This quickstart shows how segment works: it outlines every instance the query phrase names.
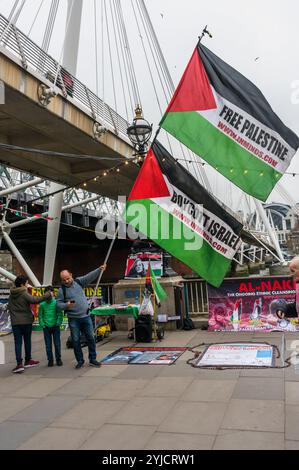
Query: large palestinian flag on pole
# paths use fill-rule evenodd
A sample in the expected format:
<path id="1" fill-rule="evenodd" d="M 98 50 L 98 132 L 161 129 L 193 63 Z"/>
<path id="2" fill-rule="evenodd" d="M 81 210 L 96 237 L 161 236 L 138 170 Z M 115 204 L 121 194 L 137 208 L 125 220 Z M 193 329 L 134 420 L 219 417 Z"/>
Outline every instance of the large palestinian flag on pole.
<path id="1" fill-rule="evenodd" d="M 259 89 L 241 74 L 199 43 L 195 50 L 170 104 L 160 124 L 164 129 L 206 161 L 228 179 L 247 193 L 265 202 L 272 190 L 287 169 L 299 146 L 299 139 L 290 129 L 286 127 L 275 113 Z"/>
<path id="2" fill-rule="evenodd" d="M 241 242 L 240 237 L 242 226 L 234 217 L 224 210 L 221 206 L 197 181 L 185 168 L 178 163 L 173 158 L 161 144 L 155 141 L 144 162 L 127 202 L 126 211 L 126 222 L 155 242 L 169 253 L 184 263 L 214 286 L 218 287 L 221 283 L 230 266 L 231 261 L 239 247 Z"/>

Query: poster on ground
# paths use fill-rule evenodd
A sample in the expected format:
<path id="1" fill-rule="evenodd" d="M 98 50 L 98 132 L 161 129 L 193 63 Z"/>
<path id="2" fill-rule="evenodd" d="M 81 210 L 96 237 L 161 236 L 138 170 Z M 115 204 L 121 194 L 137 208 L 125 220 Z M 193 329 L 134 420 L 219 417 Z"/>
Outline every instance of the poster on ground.
<path id="1" fill-rule="evenodd" d="M 7 288 L 0 288 L 0 336 L 4 336 L 9 334 L 12 333 L 12 329 L 9 311 L 8 308 L 8 302 L 10 290 Z"/>
<path id="2" fill-rule="evenodd" d="M 163 273 L 163 262 L 162 253 L 143 252 L 129 255 L 127 259 L 125 274 L 125 278 L 131 279 L 138 278 L 145 278 L 148 269 L 149 261 L 151 264 L 152 270 L 157 278 L 162 277 Z"/>
<path id="3" fill-rule="evenodd" d="M 218 289 L 208 285 L 209 311 L 209 331 L 288 331 L 292 332 L 299 331 L 299 323 L 297 315 L 293 308 L 292 314 L 277 315 L 277 300 L 282 298 L 282 303 L 288 306 L 295 302 L 296 286 L 292 278 L 285 276 L 272 276 L 263 278 L 242 278 L 226 279 Z"/>
<path id="4" fill-rule="evenodd" d="M 187 349 L 183 347 L 171 348 L 141 347 L 124 347 L 126 348 L 121 348 L 105 357 L 100 361 L 104 365 L 112 364 L 115 365 L 125 364 L 162 365 L 170 365 L 174 363 Z"/>
<path id="5" fill-rule="evenodd" d="M 243 343 L 238 344 L 236 343 L 229 343 L 225 344 L 210 344 L 196 363 L 196 367 L 274 367 L 275 359 L 273 352 L 273 346 L 265 344 Z"/>

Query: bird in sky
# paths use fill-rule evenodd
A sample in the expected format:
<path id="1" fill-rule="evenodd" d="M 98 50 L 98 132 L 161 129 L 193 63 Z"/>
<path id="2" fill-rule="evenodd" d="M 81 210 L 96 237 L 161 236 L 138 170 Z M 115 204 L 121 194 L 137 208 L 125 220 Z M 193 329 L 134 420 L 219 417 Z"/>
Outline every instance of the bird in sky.
<path id="1" fill-rule="evenodd" d="M 160 14 L 163 20 L 164 17 L 164 14 L 162 13 L 160 13 Z"/>
<path id="2" fill-rule="evenodd" d="M 256 61 L 260 58 L 258 57 L 256 57 L 255 60 Z"/>

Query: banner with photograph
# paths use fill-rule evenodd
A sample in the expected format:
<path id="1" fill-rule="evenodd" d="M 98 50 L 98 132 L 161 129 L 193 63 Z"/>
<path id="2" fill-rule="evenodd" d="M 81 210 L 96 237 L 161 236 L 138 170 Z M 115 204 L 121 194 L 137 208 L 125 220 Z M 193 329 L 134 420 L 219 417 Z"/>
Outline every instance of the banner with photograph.
<path id="1" fill-rule="evenodd" d="M 209 331 L 299 331 L 299 323 L 297 313 L 293 305 L 295 301 L 296 285 L 291 277 L 283 276 L 272 276 L 263 278 L 254 277 L 250 278 L 242 278 L 226 279 L 218 289 L 208 285 L 209 311 Z"/>
<path id="2" fill-rule="evenodd" d="M 94 307 L 101 305 L 96 300 L 100 298 L 106 296 L 106 289 L 102 287 L 98 287 L 97 291 L 95 291 L 95 287 L 91 286 L 88 286 L 83 289 L 86 296 L 89 301 L 95 296 Z M 38 315 L 38 311 L 39 305 L 31 305 L 31 309 L 35 317 L 33 325 L 33 331 L 41 331 L 42 329 L 39 323 Z M 44 293 L 44 288 L 33 288 L 29 289 L 29 293 L 34 296 L 42 296 Z M 61 327 L 60 326 L 61 331 L 65 331 L 68 327 L 68 320 L 67 315 L 64 315 L 63 320 Z M 57 298 L 59 287 L 54 287 L 54 294 Z M 105 302 L 108 301 L 104 298 Z"/>
<path id="3" fill-rule="evenodd" d="M 10 290 L 7 288 L 0 288 L 0 336 L 2 336 L 7 335 L 12 333 L 12 329 L 9 311 L 8 308 L 8 302 Z"/>
<path id="4" fill-rule="evenodd" d="M 168 347 L 164 348 L 148 347 L 124 347 L 126 348 L 121 348 L 105 357 L 100 361 L 104 365 L 136 364 L 151 365 L 171 365 L 185 352 L 187 348 L 183 347 Z"/>
<path id="5" fill-rule="evenodd" d="M 125 278 L 131 279 L 138 278 L 145 278 L 148 270 L 149 262 L 154 273 L 157 278 L 162 277 L 163 273 L 163 257 L 162 253 L 143 252 L 129 255 L 127 259 L 125 274 Z"/>

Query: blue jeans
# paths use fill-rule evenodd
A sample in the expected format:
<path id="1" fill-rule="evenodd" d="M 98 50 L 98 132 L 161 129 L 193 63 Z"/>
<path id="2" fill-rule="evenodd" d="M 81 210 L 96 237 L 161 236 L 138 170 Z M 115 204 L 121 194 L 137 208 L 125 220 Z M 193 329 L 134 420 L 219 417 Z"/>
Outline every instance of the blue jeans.
<path id="1" fill-rule="evenodd" d="M 89 361 L 92 362 L 96 361 L 96 345 L 94 335 L 94 330 L 91 318 L 89 316 L 82 318 L 69 318 L 69 324 L 70 330 L 73 343 L 74 351 L 75 356 L 78 363 L 84 363 L 84 358 L 80 341 L 80 332 L 82 332 L 85 336 L 88 347 L 89 353 Z"/>
<path id="2" fill-rule="evenodd" d="M 43 330 L 46 349 L 47 357 L 48 361 L 53 361 L 52 342 L 52 337 L 54 344 L 56 361 L 62 360 L 61 359 L 61 349 L 60 332 L 60 328 L 61 327 L 58 326 L 54 327 L 45 327 Z"/>
<path id="3" fill-rule="evenodd" d="M 31 342 L 32 328 L 32 324 L 27 324 L 25 325 L 18 325 L 12 326 L 13 333 L 14 337 L 15 347 L 16 360 L 18 365 L 22 364 L 23 361 L 22 356 L 22 343 L 24 339 L 25 355 L 25 362 L 31 361 Z"/>

